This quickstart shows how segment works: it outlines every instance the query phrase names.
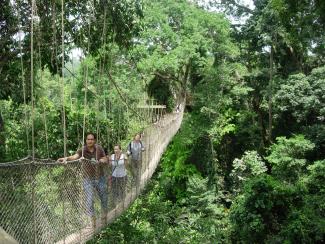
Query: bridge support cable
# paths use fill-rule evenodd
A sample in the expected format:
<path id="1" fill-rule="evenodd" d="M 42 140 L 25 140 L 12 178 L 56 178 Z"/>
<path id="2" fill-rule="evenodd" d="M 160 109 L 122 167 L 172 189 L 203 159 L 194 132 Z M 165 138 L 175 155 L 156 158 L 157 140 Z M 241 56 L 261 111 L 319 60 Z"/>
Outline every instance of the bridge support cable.
<path id="1" fill-rule="evenodd" d="M 29 121 L 27 116 L 26 89 L 23 64 L 21 63 L 23 83 L 27 149 L 29 157 L 13 162 L 0 164 L 0 227 L 6 235 L 0 235 L 0 244 L 8 237 L 19 243 L 80 243 L 90 239 L 107 224 L 102 222 L 103 216 L 111 223 L 132 204 L 151 177 L 163 152 L 172 138 L 179 128 L 182 120 L 183 113 L 168 114 L 163 117 L 164 106 L 154 104 L 150 102 L 140 115 L 136 109 L 131 106 L 127 97 L 114 79 L 109 70 L 105 72 L 127 109 L 126 117 L 129 117 L 129 112 L 137 116 L 142 124 L 155 123 L 144 128 L 143 140 L 147 149 L 142 156 L 138 169 L 140 173 L 136 172 L 138 178 L 134 179 L 134 172 L 128 171 L 127 181 L 118 183 L 116 190 L 119 194 L 115 193 L 109 179 L 112 172 L 108 165 L 93 164 L 89 161 L 84 159 L 69 162 L 63 165 L 49 159 L 49 151 L 45 105 L 43 107 L 43 115 L 47 153 L 47 159 L 37 159 L 34 154 L 38 152 L 35 146 L 35 124 L 36 119 L 34 85 L 34 53 L 34 27 L 38 27 L 37 22 L 36 1 L 31 0 L 30 53 L 30 85 L 31 107 Z M 67 135 L 66 131 L 64 57 L 64 9 L 65 1 L 61 0 L 61 37 L 62 65 L 60 82 L 61 88 L 62 116 L 63 146 L 64 157 L 67 157 Z M 82 148 L 85 142 L 86 118 L 89 110 L 88 105 L 89 68 L 87 61 L 84 73 L 84 110 L 82 130 Z M 125 131 L 121 110 L 118 114 L 118 138 L 111 139 L 108 125 L 106 126 L 107 138 L 107 144 L 111 140 L 122 140 L 121 131 Z M 105 116 L 112 111 L 112 104 L 108 99 L 108 112 L 106 105 L 106 96 L 104 96 Z M 98 139 L 102 137 L 99 126 L 97 113 L 96 118 Z M 101 79 L 104 70 L 104 60 L 99 67 Z M 28 124 L 31 123 L 31 148 L 29 137 Z M 41 60 L 40 45 L 40 37 L 38 41 L 39 61 Z M 88 35 L 90 36 L 91 23 L 89 14 Z M 90 47 L 90 38 L 88 38 L 88 54 Z M 88 168 L 95 168 L 95 172 L 90 172 Z M 96 102 L 99 111 L 99 96 Z M 21 39 L 20 41 L 21 58 L 22 56 Z M 102 176 L 97 174 L 102 171 Z M 90 177 L 93 181 L 87 181 Z M 120 111 L 122 107 L 117 107 Z M 84 151 L 82 149 L 82 159 Z"/>
<path id="2" fill-rule="evenodd" d="M 111 223 L 132 204 L 153 174 L 162 154 L 172 138 L 179 129 L 183 113 L 177 113 L 167 114 L 156 123 L 148 126 L 143 132 L 143 139 L 146 149 L 142 155 L 139 180 L 135 180 L 131 171 L 128 171 L 128 178 L 124 185 L 118 185 L 118 191 L 124 191 L 122 195 L 116 196 L 108 179 L 111 173 L 110 166 L 103 165 L 104 176 L 95 180 L 92 186 L 85 191 L 86 178 L 90 176 L 86 166 L 91 162 L 85 160 L 70 161 L 63 165 L 48 159 L 43 160 L 29 157 L 16 162 L 0 164 L 0 227 L 9 235 L 19 243 L 80 243 L 93 238 L 105 225 L 102 221 L 102 208 L 107 206 L 107 222 Z M 93 197 L 92 208 L 95 223 L 95 229 L 88 214 L 89 208 L 86 201 L 90 199 L 90 193 Z M 106 193 L 107 200 L 103 199 L 102 192 Z M 99 186 L 102 191 L 98 190 Z"/>

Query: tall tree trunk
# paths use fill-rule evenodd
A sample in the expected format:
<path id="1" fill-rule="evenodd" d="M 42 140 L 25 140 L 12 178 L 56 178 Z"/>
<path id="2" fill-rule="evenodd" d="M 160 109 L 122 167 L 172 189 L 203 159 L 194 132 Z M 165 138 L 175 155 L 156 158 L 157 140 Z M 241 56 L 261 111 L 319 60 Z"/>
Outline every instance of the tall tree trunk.
<path id="1" fill-rule="evenodd" d="M 181 92 L 180 96 L 181 94 L 182 99 L 185 98 L 186 92 L 186 87 L 188 82 L 190 78 L 191 65 L 192 61 L 190 58 L 188 62 L 186 65 L 184 75 L 182 81 L 182 85 Z"/>
<path id="2" fill-rule="evenodd" d="M 274 46 L 273 35 L 272 37 L 272 41 L 270 53 L 269 68 L 270 69 L 269 74 L 269 82 L 268 101 L 268 123 L 268 142 L 271 143 L 272 143 L 272 101 L 273 77 L 273 55 L 274 51 L 273 44 Z"/>
<path id="3" fill-rule="evenodd" d="M 261 137 L 261 142 L 263 151 L 268 143 L 267 139 L 266 130 L 263 120 L 263 114 L 260 108 L 260 102 L 259 98 L 255 97 L 254 97 L 252 101 L 252 105 L 254 110 L 256 113 L 258 117 L 258 121 L 259 129 Z"/>

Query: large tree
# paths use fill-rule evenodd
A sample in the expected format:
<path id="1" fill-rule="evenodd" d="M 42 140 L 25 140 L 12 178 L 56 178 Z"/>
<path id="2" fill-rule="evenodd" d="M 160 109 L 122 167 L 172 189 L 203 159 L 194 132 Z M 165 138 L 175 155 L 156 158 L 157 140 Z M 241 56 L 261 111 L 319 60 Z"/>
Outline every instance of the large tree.
<path id="1" fill-rule="evenodd" d="M 32 4 L 21 0 L 13 1 L 5 0 L 2 4 L 0 32 L 1 30 L 1 34 L 0 45 L 1 43 L 0 69 L 1 87 L 0 98 L 14 97 L 16 101 L 22 102 L 22 86 L 24 78 L 30 84 L 31 38 L 33 37 L 34 72 L 38 69 L 47 66 L 52 73 L 61 73 L 62 63 L 62 27 L 64 28 L 64 51 L 67 62 L 71 48 L 81 48 L 84 54 L 96 54 L 101 46 L 106 43 L 110 43 L 114 42 L 122 47 L 128 48 L 132 45 L 132 41 L 141 28 L 139 21 L 142 15 L 142 7 L 141 2 L 137 0 L 127 1 L 74 1 L 65 1 L 63 8 L 64 13 L 62 26 L 62 9 L 61 1 L 45 0 L 47 1 L 35 1 L 34 9 L 32 10 Z M 33 36 L 31 36 L 31 17 L 33 11 Z M 27 85 L 27 94 L 30 93 Z M 24 73 L 22 76 L 22 68 L 24 68 Z M 23 48 L 20 50 L 20 43 Z M 22 56 L 22 63 L 19 61 Z"/>

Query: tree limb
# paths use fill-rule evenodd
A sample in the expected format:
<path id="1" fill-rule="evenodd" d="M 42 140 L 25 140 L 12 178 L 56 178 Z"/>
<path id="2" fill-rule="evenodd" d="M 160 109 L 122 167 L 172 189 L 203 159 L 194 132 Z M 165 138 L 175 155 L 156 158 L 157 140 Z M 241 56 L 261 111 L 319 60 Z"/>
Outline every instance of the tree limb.
<path id="1" fill-rule="evenodd" d="M 221 0 L 221 4 L 226 6 L 227 8 L 230 5 L 232 5 L 236 7 L 238 9 L 244 10 L 243 11 L 248 13 L 251 14 L 253 13 L 253 10 L 245 6 L 240 4 L 235 0 L 226 0 L 228 1 L 223 0 L 222 2 Z"/>

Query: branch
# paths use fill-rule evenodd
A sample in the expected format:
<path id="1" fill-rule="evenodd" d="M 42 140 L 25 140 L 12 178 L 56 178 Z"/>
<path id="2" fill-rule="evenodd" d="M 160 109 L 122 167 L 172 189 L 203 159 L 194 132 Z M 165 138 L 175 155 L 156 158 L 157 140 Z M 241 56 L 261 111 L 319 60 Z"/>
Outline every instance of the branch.
<path id="1" fill-rule="evenodd" d="M 107 71 L 108 77 L 109 77 L 115 88 L 124 104 L 136 115 L 140 117 L 141 119 L 145 119 L 142 116 L 137 113 L 137 111 L 136 111 L 131 107 L 129 105 L 126 98 L 125 97 L 120 90 L 120 89 L 114 80 L 112 76 L 108 70 Z"/>
<path id="2" fill-rule="evenodd" d="M 160 77 L 161 78 L 167 80 L 177 80 L 178 82 L 178 78 L 174 76 L 170 75 L 171 76 L 166 76 L 166 75 L 159 73 L 161 72 L 155 71 L 153 74 Z"/>
<path id="3" fill-rule="evenodd" d="M 75 78 L 79 81 L 82 82 L 82 80 L 81 80 L 71 71 L 65 66 L 63 67 Z"/>
<path id="4" fill-rule="evenodd" d="M 227 1 L 234 5 L 239 9 L 241 9 L 250 14 L 254 13 L 252 12 L 254 11 L 249 8 L 243 5 L 238 4 L 236 1 L 237 0 L 229 0 Z"/>
<path id="5" fill-rule="evenodd" d="M 253 10 L 245 6 L 238 3 L 237 2 L 236 0 L 229 0 L 225 1 L 221 1 L 221 4 L 226 5 L 226 7 L 230 5 L 232 5 L 239 9 L 243 10 L 243 11 L 248 13 L 251 14 L 253 13 Z"/>
<path id="6" fill-rule="evenodd" d="M 131 107 L 129 105 L 126 98 L 125 97 L 122 93 L 120 89 L 114 80 L 112 76 L 108 70 L 107 72 L 108 76 L 113 84 L 115 88 L 118 93 L 118 94 L 123 102 L 131 111 L 142 119 L 144 118 L 140 115 Z M 65 66 L 63 67 L 75 78 L 79 81 L 81 81 L 76 75 Z M 96 94 L 95 94 L 96 96 L 98 95 Z"/>

